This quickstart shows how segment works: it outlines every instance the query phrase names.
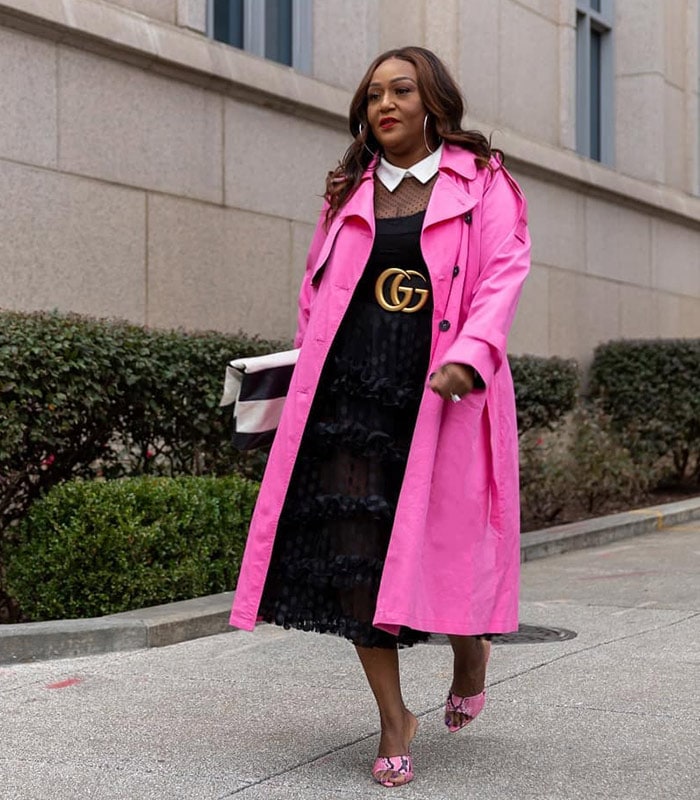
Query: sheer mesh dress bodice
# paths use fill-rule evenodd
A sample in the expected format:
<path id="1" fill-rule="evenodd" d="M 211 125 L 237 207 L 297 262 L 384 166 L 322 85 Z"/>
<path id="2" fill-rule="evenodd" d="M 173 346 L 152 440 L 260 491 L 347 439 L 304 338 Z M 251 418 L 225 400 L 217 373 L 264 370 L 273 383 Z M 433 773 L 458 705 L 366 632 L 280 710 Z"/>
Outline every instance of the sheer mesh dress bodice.
<path id="1" fill-rule="evenodd" d="M 288 627 L 340 634 L 359 646 L 394 647 L 398 639 L 372 626 L 376 599 L 420 399 L 426 382 L 430 348 L 432 305 L 429 275 L 420 250 L 420 232 L 434 178 L 425 185 L 407 176 L 392 194 L 375 178 L 376 233 L 372 252 L 326 360 L 303 437 L 281 515 L 260 609 L 261 619 Z M 406 646 L 427 638 L 427 634 L 402 628 L 397 642 Z"/>

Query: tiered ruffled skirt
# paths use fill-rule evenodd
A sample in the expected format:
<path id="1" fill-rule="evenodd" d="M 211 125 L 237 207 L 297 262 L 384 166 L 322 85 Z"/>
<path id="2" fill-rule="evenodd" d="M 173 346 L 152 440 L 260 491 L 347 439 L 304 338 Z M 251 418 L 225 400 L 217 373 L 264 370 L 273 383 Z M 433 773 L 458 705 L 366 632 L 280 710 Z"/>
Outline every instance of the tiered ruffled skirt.
<path id="1" fill-rule="evenodd" d="M 372 626 L 377 594 L 420 401 L 427 378 L 430 344 L 431 302 L 417 313 L 387 312 L 378 305 L 372 290 L 379 270 L 394 259 L 405 244 L 398 230 L 394 232 L 393 246 L 376 249 L 331 348 L 320 379 L 280 519 L 260 610 L 261 619 L 287 627 L 339 634 L 364 647 L 394 647 L 398 639 Z M 425 633 L 402 628 L 397 643 L 407 646 L 427 638 Z M 420 250 L 413 248 L 413 259 L 420 259 Z"/>

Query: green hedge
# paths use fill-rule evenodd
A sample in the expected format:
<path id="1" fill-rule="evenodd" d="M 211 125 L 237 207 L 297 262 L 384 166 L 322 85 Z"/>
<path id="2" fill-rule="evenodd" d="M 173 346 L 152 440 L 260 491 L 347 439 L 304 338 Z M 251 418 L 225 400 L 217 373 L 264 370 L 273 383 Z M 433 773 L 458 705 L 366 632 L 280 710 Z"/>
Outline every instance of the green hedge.
<path id="1" fill-rule="evenodd" d="M 579 370 L 575 361 L 556 357 L 547 358 L 529 355 L 522 356 L 508 356 L 515 387 L 517 406 L 518 429 L 520 434 L 536 428 L 550 428 L 568 412 L 574 409 L 577 402 L 579 387 Z"/>
<path id="2" fill-rule="evenodd" d="M 235 357 L 279 350 L 280 344 L 239 335 L 152 330 L 129 324 L 54 313 L 0 312 L 0 537 L 8 534 L 13 524 L 24 516 L 32 502 L 54 485 L 71 478 L 147 474 L 226 474 L 234 470 L 259 470 L 258 456 L 242 456 L 230 447 L 231 413 L 218 408 L 226 362 Z"/>
<path id="3" fill-rule="evenodd" d="M 237 475 L 224 478 L 194 477 L 167 478 L 149 477 L 104 481 L 70 481 L 54 488 L 43 498 L 34 503 L 12 544 L 5 543 L 8 588 L 24 615 L 32 620 L 90 617 L 229 590 L 235 587 L 250 516 L 257 494 L 257 484 Z"/>
<path id="4" fill-rule="evenodd" d="M 673 465 L 673 478 L 678 481 L 687 478 L 700 479 L 700 339 L 683 340 L 634 340 L 612 341 L 596 348 L 591 369 L 591 392 L 599 401 L 635 459 L 649 463 L 662 459 Z"/>

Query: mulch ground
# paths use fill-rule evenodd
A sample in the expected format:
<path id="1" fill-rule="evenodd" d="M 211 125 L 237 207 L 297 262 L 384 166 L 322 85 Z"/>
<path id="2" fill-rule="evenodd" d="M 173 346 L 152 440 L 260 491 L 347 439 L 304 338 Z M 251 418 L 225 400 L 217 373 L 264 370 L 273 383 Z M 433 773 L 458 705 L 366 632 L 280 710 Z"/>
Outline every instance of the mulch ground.
<path id="1" fill-rule="evenodd" d="M 523 520 L 522 531 L 540 530 L 559 525 L 580 521 L 586 519 L 618 513 L 622 513 L 631 510 L 628 502 L 616 503 L 612 501 L 592 514 L 584 512 L 578 507 L 564 508 L 563 512 L 554 520 L 550 522 Z M 649 494 L 649 496 L 633 507 L 638 508 L 667 504 L 700 497 L 700 486 L 691 486 L 668 490 L 657 490 Z"/>

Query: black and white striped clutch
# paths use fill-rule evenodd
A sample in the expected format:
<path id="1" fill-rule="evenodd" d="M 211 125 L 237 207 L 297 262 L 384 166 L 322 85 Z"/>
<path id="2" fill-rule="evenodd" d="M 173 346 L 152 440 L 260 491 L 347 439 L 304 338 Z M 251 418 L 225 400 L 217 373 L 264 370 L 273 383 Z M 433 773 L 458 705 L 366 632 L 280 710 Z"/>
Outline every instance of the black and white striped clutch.
<path id="1" fill-rule="evenodd" d="M 266 355 L 232 360 L 226 368 L 223 395 L 219 406 L 233 406 L 233 419 L 234 427 L 232 439 L 234 446 L 240 450 L 250 450 L 271 445 L 277 428 L 299 351 L 295 349 Z"/>

